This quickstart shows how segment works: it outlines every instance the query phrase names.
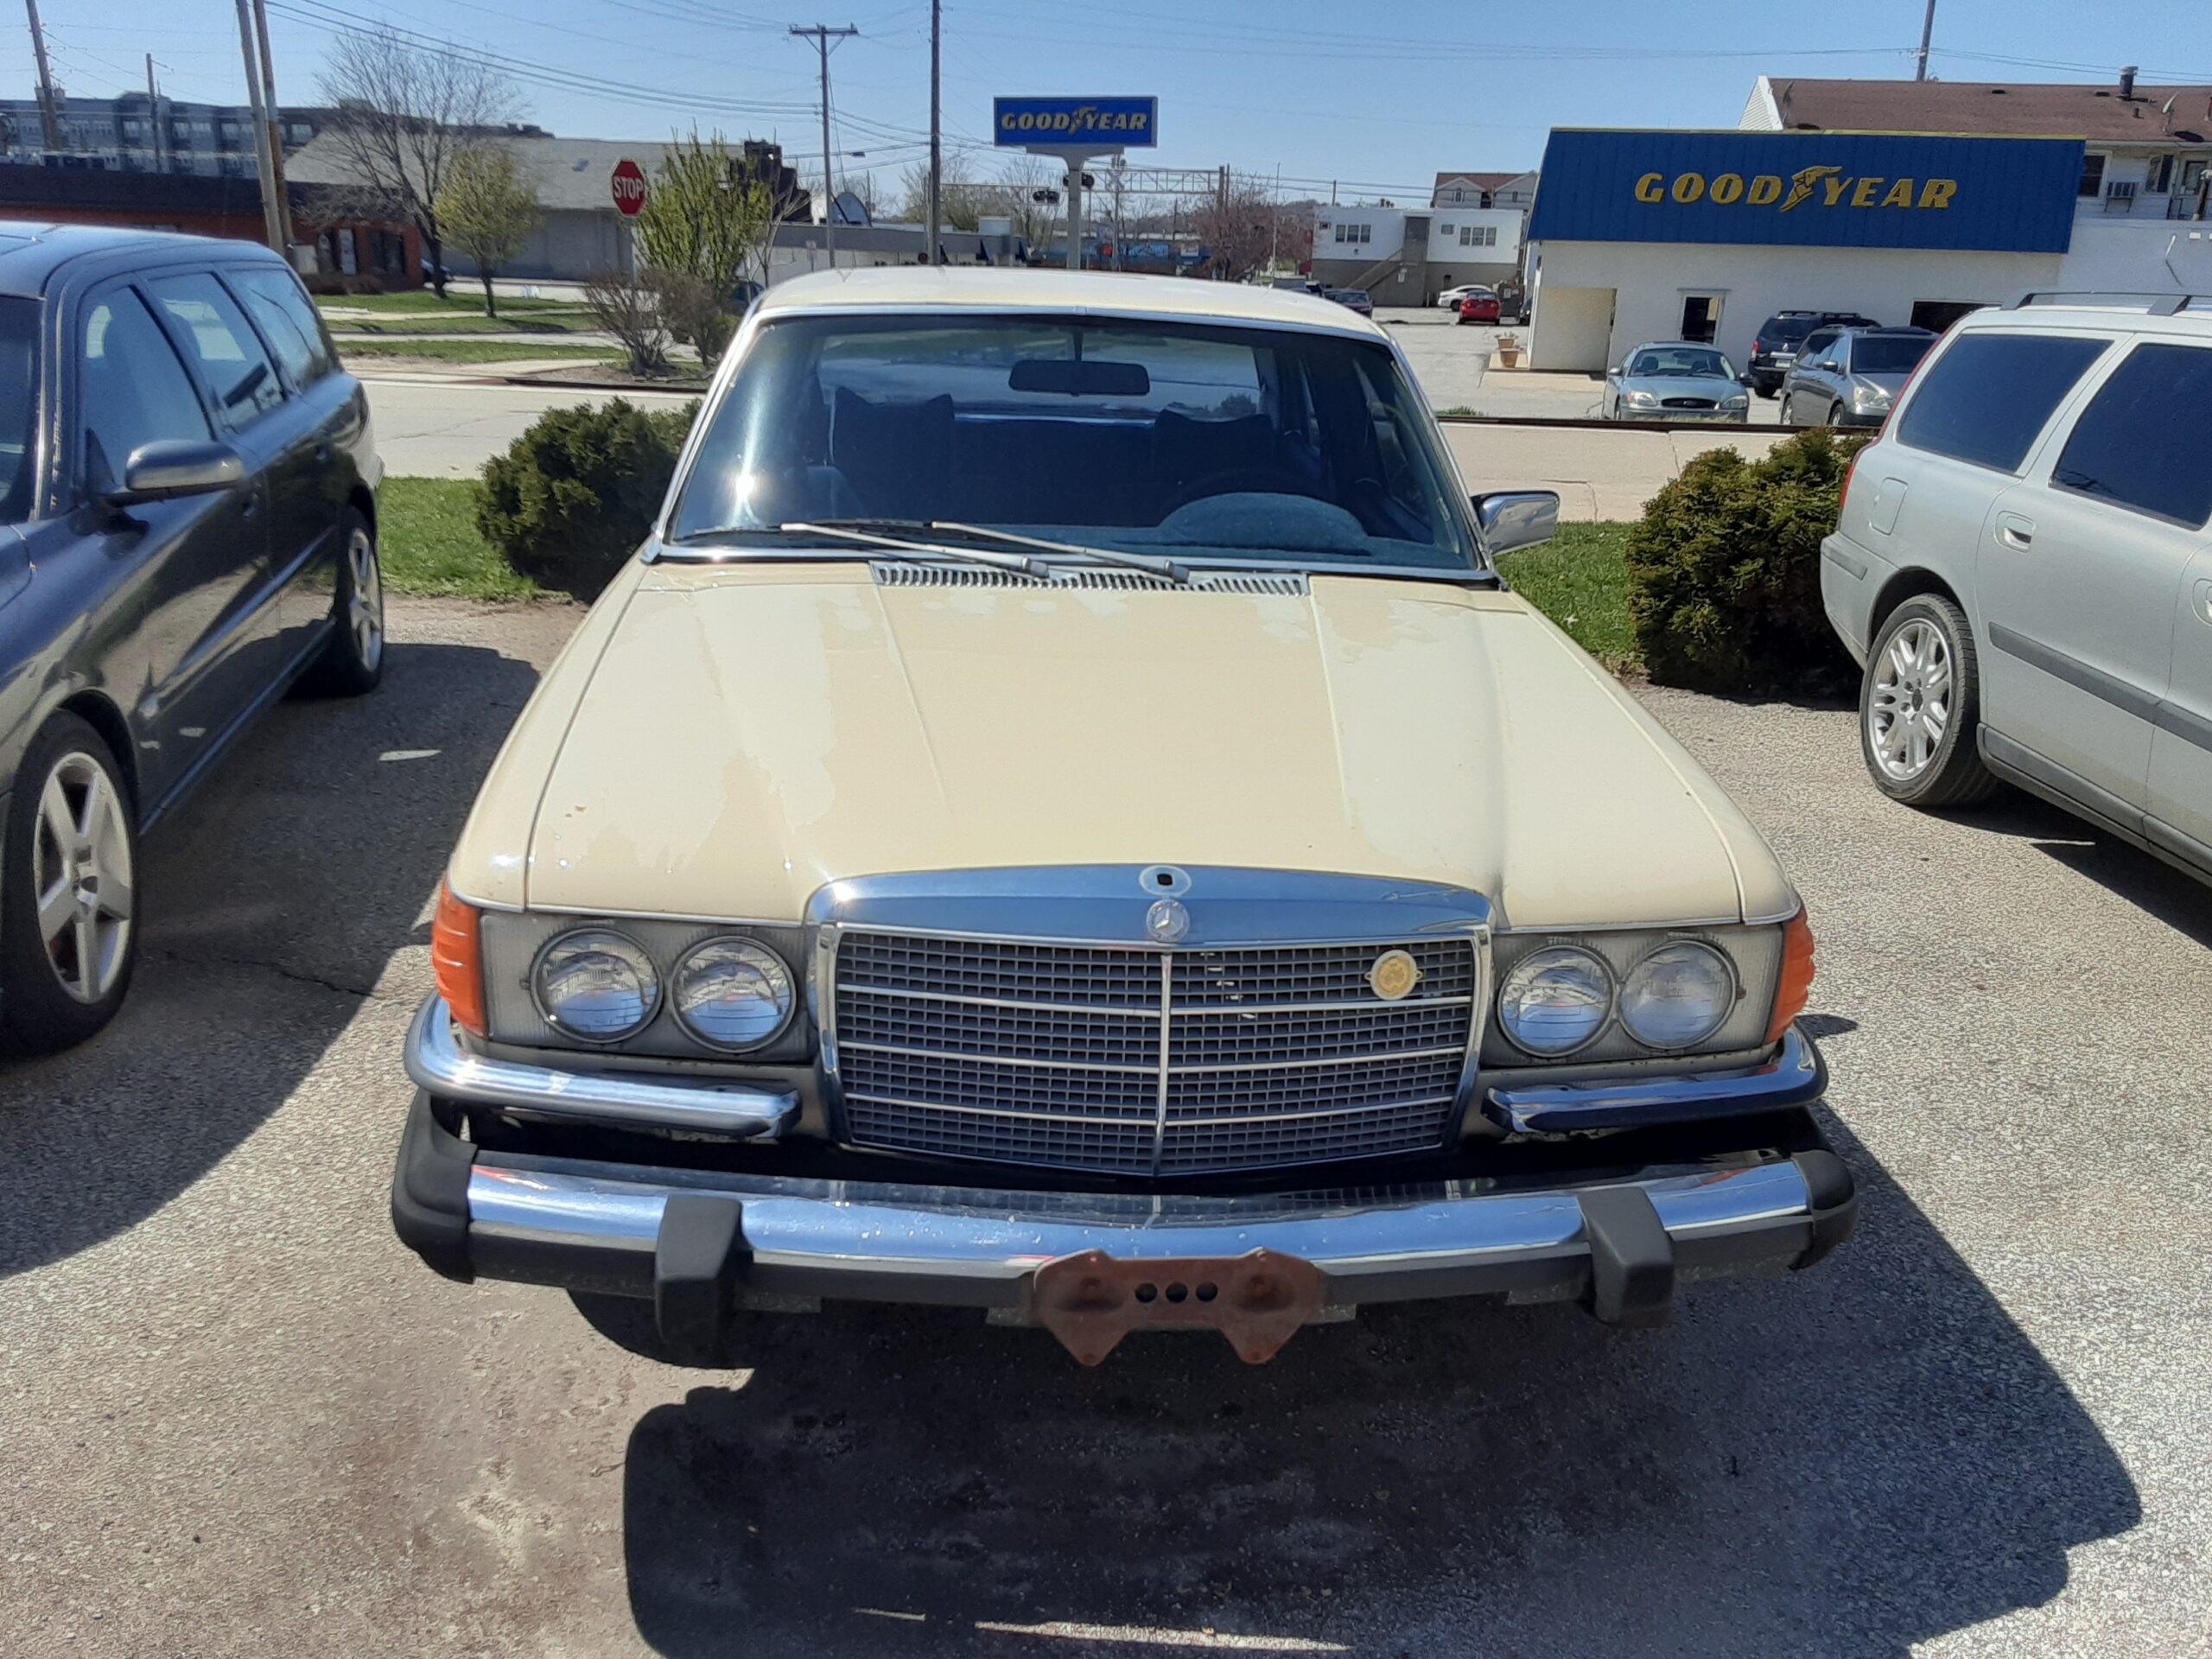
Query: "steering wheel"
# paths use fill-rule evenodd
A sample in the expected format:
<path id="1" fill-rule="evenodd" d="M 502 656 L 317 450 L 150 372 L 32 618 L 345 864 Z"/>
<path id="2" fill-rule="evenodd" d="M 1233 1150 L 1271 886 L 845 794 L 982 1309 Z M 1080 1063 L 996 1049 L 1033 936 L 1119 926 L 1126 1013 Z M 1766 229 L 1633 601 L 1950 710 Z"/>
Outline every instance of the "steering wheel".
<path id="1" fill-rule="evenodd" d="M 1224 469 L 1198 478 L 1177 493 L 1161 515 L 1163 520 L 1196 501 L 1211 497 L 1243 493 L 1310 496 L 1311 492 L 1279 468 L 1246 466 Z"/>

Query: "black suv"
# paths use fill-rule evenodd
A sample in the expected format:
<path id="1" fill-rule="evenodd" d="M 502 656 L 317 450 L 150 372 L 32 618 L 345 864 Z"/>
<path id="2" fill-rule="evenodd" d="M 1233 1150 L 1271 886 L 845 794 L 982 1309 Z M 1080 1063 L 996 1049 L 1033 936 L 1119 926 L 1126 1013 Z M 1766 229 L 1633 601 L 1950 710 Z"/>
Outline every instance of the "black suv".
<path id="1" fill-rule="evenodd" d="M 1761 326 L 1753 341 L 1745 378 L 1761 397 L 1776 397 L 1786 373 L 1796 359 L 1800 343 L 1815 328 L 1826 325 L 1857 327 L 1879 327 L 1877 321 L 1854 313 L 1786 308 L 1773 315 Z"/>

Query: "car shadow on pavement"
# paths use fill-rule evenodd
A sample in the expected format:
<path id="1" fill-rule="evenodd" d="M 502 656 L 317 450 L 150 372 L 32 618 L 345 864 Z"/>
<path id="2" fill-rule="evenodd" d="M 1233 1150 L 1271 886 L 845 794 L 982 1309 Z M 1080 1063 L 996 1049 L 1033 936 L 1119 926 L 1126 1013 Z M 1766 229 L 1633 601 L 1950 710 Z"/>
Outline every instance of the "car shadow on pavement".
<path id="1" fill-rule="evenodd" d="M 418 925 L 484 771 L 537 678 L 530 664 L 480 646 L 393 642 L 379 690 L 357 701 L 289 700 L 276 706 L 140 849 L 141 953 L 130 993 L 115 1022 L 86 1045 L 60 1055 L 0 1069 L 0 1277 L 59 1261 L 143 1221 L 215 1166 L 276 1110 L 371 998 L 396 950 L 427 937 Z M 242 1225 L 284 1225 L 281 1202 L 245 1213 Z"/>
<path id="2" fill-rule="evenodd" d="M 2031 842 L 2041 851 L 2129 903 L 2161 919 L 2202 946 L 2212 949 L 2212 887 L 2097 828 L 2062 808 L 2019 790 L 2007 788 L 1988 804 L 1961 816 L 1961 821 L 1978 829 Z"/>
<path id="3" fill-rule="evenodd" d="M 742 1371 L 642 1416 L 627 1446 L 623 1516 L 631 1609 L 643 1639 L 664 1656 L 1067 1651 L 1151 1652 L 1227 1637 L 1247 1650 L 1552 1655 L 1620 1652 L 1904 1654 L 1916 1643 L 2051 1599 L 2068 1580 L 2067 1550 L 2133 1527 L 2140 1509 L 2132 1480 L 2082 1405 L 1926 1217 L 1839 1130 L 1865 1198 L 1859 1237 L 1804 1274 L 1690 1287 L 1671 1329 L 1615 1333 L 1571 1308 L 1443 1303 L 1399 1307 L 1302 1332 L 1271 1366 L 1246 1369 L 1211 1334 L 1130 1338 L 1096 1370 L 1080 1368 L 1043 1332 L 990 1327 L 954 1311 L 849 1307 L 759 1323 Z"/>

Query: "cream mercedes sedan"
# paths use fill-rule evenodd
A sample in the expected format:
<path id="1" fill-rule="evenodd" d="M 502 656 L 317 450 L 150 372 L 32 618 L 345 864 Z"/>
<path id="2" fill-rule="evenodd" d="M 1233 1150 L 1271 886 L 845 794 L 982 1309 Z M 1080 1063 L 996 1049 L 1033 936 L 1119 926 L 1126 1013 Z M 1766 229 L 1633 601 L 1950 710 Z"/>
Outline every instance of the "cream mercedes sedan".
<path id="1" fill-rule="evenodd" d="M 774 287 L 753 309 L 690 437 L 658 524 L 546 676 L 491 771 L 452 857 L 432 928 L 436 988 L 406 1041 L 415 1096 L 393 1185 L 397 1232 L 436 1269 L 647 1302 L 660 1351 L 725 1358 L 745 1318 L 833 1298 L 961 1305 L 1048 1330 L 1087 1363 L 1140 1328 L 1215 1327 L 1249 1361 L 1268 1358 L 1298 1327 L 1382 1300 L 1467 1294 L 1580 1302 L 1611 1323 L 1659 1323 L 1688 1278 L 1811 1264 L 1852 1231 L 1854 1188 L 1810 1113 L 1826 1074 L 1802 1029 L 1813 950 L 1802 906 L 1760 836 L 1638 703 L 1497 576 L 1492 556 L 1549 536 L 1555 496 L 1468 494 L 1402 356 L 1382 329 L 1325 300 L 1249 288 L 1120 276 L 905 269 L 821 275 Z"/>

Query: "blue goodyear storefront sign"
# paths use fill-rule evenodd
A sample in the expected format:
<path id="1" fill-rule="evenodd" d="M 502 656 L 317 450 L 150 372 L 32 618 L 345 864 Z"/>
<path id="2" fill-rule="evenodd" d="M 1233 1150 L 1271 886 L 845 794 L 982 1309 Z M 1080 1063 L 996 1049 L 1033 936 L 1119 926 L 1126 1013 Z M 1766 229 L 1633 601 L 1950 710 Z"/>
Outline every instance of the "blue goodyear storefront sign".
<path id="1" fill-rule="evenodd" d="M 1548 142 L 1528 239 L 2065 252 L 2069 244 L 2083 152 L 2081 140 L 1860 133 L 1554 130 Z"/>
<path id="2" fill-rule="evenodd" d="M 1052 147 L 1092 144 L 1101 149 L 1157 146 L 1157 98 L 1149 97 L 1001 97 L 994 99 L 994 134 L 996 145 Z"/>

